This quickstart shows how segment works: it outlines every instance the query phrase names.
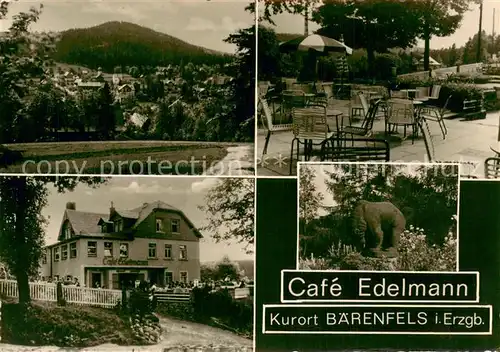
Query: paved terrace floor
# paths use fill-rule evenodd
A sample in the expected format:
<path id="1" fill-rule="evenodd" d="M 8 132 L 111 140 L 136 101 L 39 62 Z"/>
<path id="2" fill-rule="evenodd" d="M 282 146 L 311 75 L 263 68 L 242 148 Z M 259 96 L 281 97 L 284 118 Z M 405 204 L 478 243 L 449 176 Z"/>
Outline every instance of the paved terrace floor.
<path id="1" fill-rule="evenodd" d="M 434 143 L 436 160 L 443 161 L 453 161 L 472 162 L 476 165 L 462 168 L 462 174 L 484 178 L 484 160 L 488 157 L 494 156 L 494 152 L 489 147 L 496 144 L 499 126 L 499 112 L 490 112 L 484 119 L 465 121 L 461 118 L 451 118 L 453 114 L 444 121 L 448 130 L 447 138 L 443 140 L 438 124 L 434 122 L 428 122 Z M 267 131 L 259 126 L 257 141 L 258 175 L 263 176 L 289 176 L 289 168 L 290 149 L 293 136 L 292 131 L 277 132 L 272 135 L 268 146 L 268 152 L 262 164 L 262 153 Z M 412 144 L 411 139 L 396 142 L 391 136 L 390 144 L 391 148 L 390 153 L 391 162 L 428 162 L 424 140 L 420 137 Z M 376 120 L 373 128 L 374 134 L 383 138 L 384 132 L 384 120 Z M 348 113 L 348 101 L 334 101 L 334 108 L 342 111 L 345 117 Z M 296 169 L 294 165 L 292 174 L 296 174 Z"/>

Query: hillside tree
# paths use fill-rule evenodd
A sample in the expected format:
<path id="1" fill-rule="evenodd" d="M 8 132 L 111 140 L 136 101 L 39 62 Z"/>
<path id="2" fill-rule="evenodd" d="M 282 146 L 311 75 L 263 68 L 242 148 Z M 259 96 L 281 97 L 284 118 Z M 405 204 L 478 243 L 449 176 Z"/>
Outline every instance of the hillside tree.
<path id="1" fill-rule="evenodd" d="M 0 178 L 0 260 L 8 266 L 10 272 L 16 277 L 19 295 L 19 302 L 23 304 L 29 303 L 31 299 L 30 295 L 29 278 L 37 275 L 43 248 L 47 219 L 42 216 L 42 210 L 47 204 L 47 198 L 49 194 L 49 185 L 54 186 L 58 192 L 72 191 L 78 184 L 86 184 L 92 187 L 98 186 L 107 180 L 97 177 L 52 177 L 46 176 L 42 177 L 26 176 L 5 176 Z"/>
<path id="2" fill-rule="evenodd" d="M 482 0 L 409 0 L 408 2 L 415 11 L 415 16 L 420 20 L 420 38 L 424 40 L 424 70 L 429 70 L 430 45 L 430 41 L 433 36 L 444 37 L 453 34 L 459 27 L 465 13 L 473 3 L 477 3 Z"/>
<path id="3" fill-rule="evenodd" d="M 254 235 L 254 180 L 245 178 L 224 178 L 218 180 L 217 184 L 213 186 L 205 197 L 205 205 L 199 206 L 199 209 L 207 213 L 208 217 L 208 224 L 201 229 L 212 233 L 212 237 L 216 242 L 227 241 L 236 241 L 245 245 L 245 249 L 247 253 L 253 253 Z"/>
<path id="4" fill-rule="evenodd" d="M 317 217 L 319 208 L 321 208 L 324 195 L 318 192 L 315 183 L 316 176 L 313 167 L 304 165 L 300 167 L 299 184 L 299 216 L 302 228 L 300 233 L 306 236 L 305 229 L 307 228 L 307 224 L 312 220 Z"/>

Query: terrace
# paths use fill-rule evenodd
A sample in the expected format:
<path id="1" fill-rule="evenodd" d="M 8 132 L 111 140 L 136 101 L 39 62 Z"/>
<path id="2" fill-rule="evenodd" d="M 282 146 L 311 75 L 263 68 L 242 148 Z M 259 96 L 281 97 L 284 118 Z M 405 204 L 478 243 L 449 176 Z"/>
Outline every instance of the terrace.
<path id="1" fill-rule="evenodd" d="M 437 161 L 456 161 L 468 164 L 462 168 L 462 175 L 474 178 L 484 178 L 484 163 L 487 158 L 495 156 L 495 152 L 491 149 L 495 147 L 499 131 L 499 121 L 498 112 L 487 112 L 485 119 L 466 120 L 459 114 L 446 111 L 444 121 L 448 132 L 443 140 L 438 123 L 429 123 L 431 141 L 434 146 L 434 153 Z M 260 123 L 257 138 L 258 174 L 262 176 L 289 176 L 291 144 L 295 134 L 290 130 L 272 133 L 266 153 L 263 158 L 263 152 L 267 131 Z M 417 136 L 412 144 L 411 139 L 402 140 L 399 135 L 385 135 L 385 126 L 384 117 L 375 118 L 370 138 L 385 139 L 389 144 L 391 162 L 429 162 L 425 141 L 422 135 Z M 346 117 L 351 114 L 351 102 L 348 100 L 332 99 L 329 105 Z M 293 160 L 292 175 L 296 173 L 296 160 Z M 318 155 L 313 155 L 311 160 L 319 160 Z M 303 148 L 299 159 L 303 160 Z M 359 120 L 353 124 L 361 125 L 361 121 Z"/>

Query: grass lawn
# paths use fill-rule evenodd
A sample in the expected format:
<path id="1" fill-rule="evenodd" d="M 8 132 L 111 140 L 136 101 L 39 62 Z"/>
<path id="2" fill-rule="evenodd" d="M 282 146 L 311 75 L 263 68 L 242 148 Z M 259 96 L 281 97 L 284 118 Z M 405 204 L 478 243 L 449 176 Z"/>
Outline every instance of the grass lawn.
<path id="1" fill-rule="evenodd" d="M 130 327 L 116 312 L 110 309 L 71 305 L 59 307 L 54 303 L 44 302 L 33 302 L 24 320 L 18 304 L 3 304 L 3 342 L 24 345 L 48 345 L 65 346 L 86 347 L 109 343 L 121 345 L 135 345 L 139 344 Z"/>
<path id="2" fill-rule="evenodd" d="M 124 174 L 150 174 L 199 175 L 227 155 L 227 148 L 236 144 L 213 142 L 134 141 L 108 141 L 104 142 L 62 142 L 11 144 L 5 145 L 9 150 L 22 152 L 23 160 L 0 170 L 1 172 L 14 173 L 45 173 Z"/>

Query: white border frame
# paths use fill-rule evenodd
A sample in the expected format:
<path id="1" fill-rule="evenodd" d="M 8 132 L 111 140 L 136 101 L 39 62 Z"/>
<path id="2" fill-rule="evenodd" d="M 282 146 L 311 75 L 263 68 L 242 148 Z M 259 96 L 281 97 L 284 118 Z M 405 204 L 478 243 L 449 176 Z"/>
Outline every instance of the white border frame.
<path id="1" fill-rule="evenodd" d="M 459 272 L 459 234 L 460 192 L 460 183 L 462 179 L 460 173 L 462 166 L 460 163 L 443 163 L 409 162 L 347 162 L 303 162 L 299 161 L 297 164 L 297 250 L 296 269 L 300 270 L 300 240 L 299 236 L 300 208 L 300 167 L 303 165 L 318 165 L 322 166 L 339 165 L 351 164 L 352 165 L 407 165 L 430 166 L 442 165 L 443 166 L 454 165 L 458 166 L 458 173 L 457 178 L 458 182 L 457 191 L 457 204 L 456 221 L 457 225 L 456 252 L 456 262 L 455 264 L 456 272 Z"/>
<path id="2" fill-rule="evenodd" d="M 493 335 L 493 312 L 492 305 L 295 305 L 263 304 L 262 330 L 262 334 L 299 334 L 330 335 L 334 334 L 353 335 L 372 335 L 376 334 L 385 335 Z M 266 308 L 291 308 L 293 307 L 301 307 L 306 308 L 310 307 L 325 308 L 360 307 L 366 308 L 373 307 L 381 308 L 382 307 L 415 308 L 469 308 L 481 308 L 489 310 L 489 328 L 488 332 L 426 332 L 390 331 L 274 331 L 266 330 Z"/>
<path id="3" fill-rule="evenodd" d="M 472 271 L 453 272 L 417 271 L 381 271 L 359 270 L 305 270 L 283 269 L 281 272 L 280 299 L 281 303 L 295 303 L 296 306 L 300 306 L 300 303 L 339 303 L 343 302 L 352 303 L 391 303 L 395 304 L 404 303 L 432 303 L 436 304 L 443 303 L 479 303 L 480 299 L 480 281 L 479 277 L 480 273 Z M 393 299 L 383 300 L 355 299 L 334 299 L 322 300 L 308 299 L 286 300 L 284 298 L 284 283 L 283 281 L 285 272 L 301 273 L 302 272 L 309 273 L 313 272 L 318 273 L 327 273 L 331 274 L 336 273 L 376 273 L 392 275 L 393 274 L 427 274 L 438 275 L 442 274 L 465 275 L 475 275 L 476 279 L 476 289 L 475 300 L 461 300 L 457 301 L 451 300 L 420 300 L 416 299 L 412 300 L 397 300 Z"/>

